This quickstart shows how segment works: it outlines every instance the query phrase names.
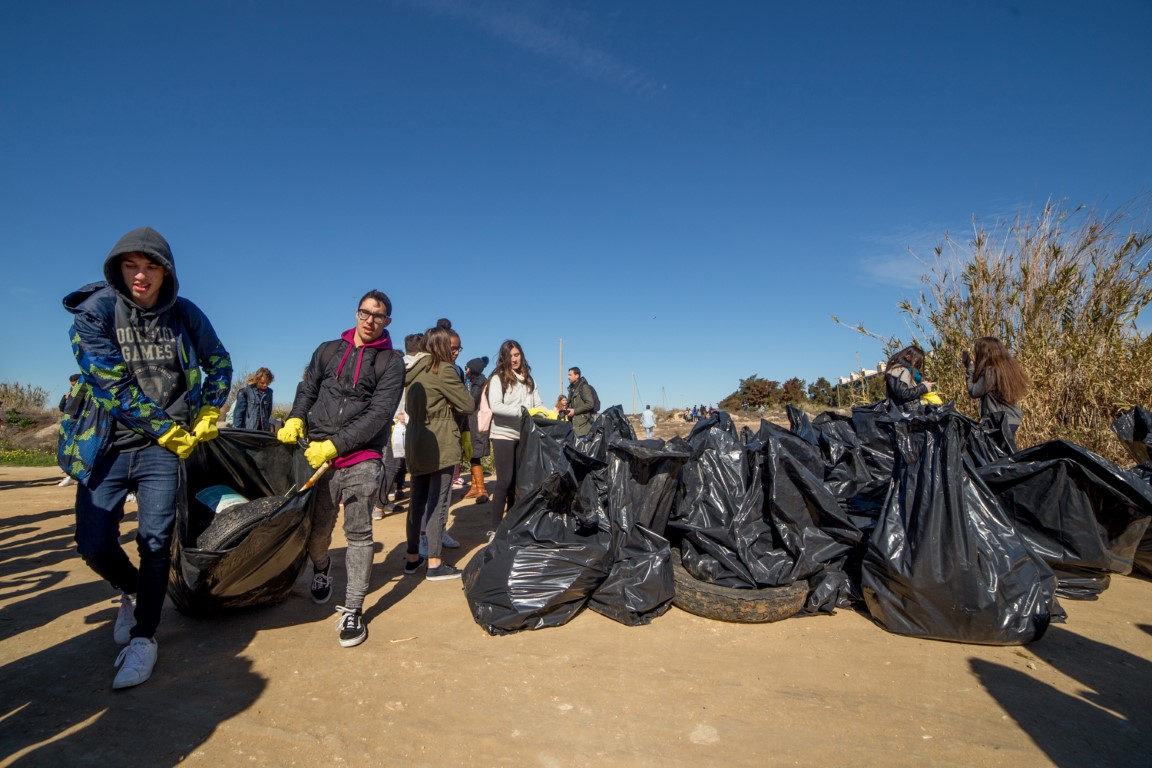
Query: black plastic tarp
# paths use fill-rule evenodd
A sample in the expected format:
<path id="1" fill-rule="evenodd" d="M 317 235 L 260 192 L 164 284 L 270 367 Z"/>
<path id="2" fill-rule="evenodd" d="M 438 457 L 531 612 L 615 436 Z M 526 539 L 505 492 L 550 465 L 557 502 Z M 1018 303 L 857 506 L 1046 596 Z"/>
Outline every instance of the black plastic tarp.
<path id="1" fill-rule="evenodd" d="M 863 565 L 862 586 L 866 606 L 875 621 L 894 634 L 942 640 L 997 645 L 1023 644 L 1041 638 L 1057 608 L 1055 577 L 1048 565 L 1031 551 L 998 500 L 978 476 L 967 448 L 968 432 L 975 424 L 953 412 L 942 410 L 914 415 L 895 422 L 897 450 L 891 488 L 869 542 Z"/>
<path id="2" fill-rule="evenodd" d="M 1074 443 L 1056 440 L 1030 448 L 977 470 L 980 477 L 995 494 L 1032 550 L 1053 567 L 1060 582 L 1060 596 L 1075 598 L 1092 598 L 1107 586 L 1109 573 L 1128 574 L 1132 569 L 1134 556 L 1152 515 L 1152 488 L 1139 476 Z"/>
<path id="3" fill-rule="evenodd" d="M 1131 470 L 1152 485 L 1152 414 L 1145 409 L 1137 406 L 1124 413 L 1112 424 L 1112 428 L 1138 465 Z M 1152 576 L 1152 525 L 1150 525 L 1141 540 L 1133 556 L 1134 567 L 1145 574 Z"/>
<path id="4" fill-rule="evenodd" d="M 309 508 L 310 492 L 294 494 L 251 531 L 238 545 L 227 551 L 197 550 L 195 542 L 210 523 L 214 512 L 195 499 L 197 492 L 212 485 L 226 485 L 249 499 L 283 495 L 300 486 L 313 474 L 297 447 L 280 444 L 272 434 L 257 431 L 224 429 L 216 440 L 199 444 L 185 464 L 187 472 L 186 493 L 178 501 L 173 563 L 168 592 L 177 608 L 188 613 L 207 613 L 222 609 L 266 605 L 280 602 L 288 595 L 304 563 L 306 541 L 310 524 Z"/>

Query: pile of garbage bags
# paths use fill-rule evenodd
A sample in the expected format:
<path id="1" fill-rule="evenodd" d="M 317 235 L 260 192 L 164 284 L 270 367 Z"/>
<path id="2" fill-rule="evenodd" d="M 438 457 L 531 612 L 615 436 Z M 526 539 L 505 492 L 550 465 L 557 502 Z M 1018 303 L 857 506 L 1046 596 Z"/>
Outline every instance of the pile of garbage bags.
<path id="1" fill-rule="evenodd" d="M 1023 644 L 1041 638 L 1050 622 L 1065 617 L 1057 598 L 1094 599 L 1107 585 L 1111 573 L 1129 573 L 1152 514 L 1152 462 L 1141 472 L 1126 470 L 1074 444 L 1056 440 L 1015 454 L 1003 421 L 973 422 L 948 404 L 898 411 L 879 403 L 841 415 L 830 411 L 812 419 L 790 408 L 790 430 L 762 421 L 759 431 L 738 430 L 722 411 L 696 424 L 687 439 L 638 440 L 618 405 L 602 414 L 586 437 L 576 438 L 567 427 L 523 414 L 515 502 L 490 545 L 470 561 L 463 577 L 473 618 L 492 635 L 564 624 L 585 606 L 628 625 L 644 625 L 665 612 L 673 599 L 672 556 L 697 581 L 737 589 L 758 590 L 807 583 L 803 614 L 830 613 L 840 606 L 864 610 L 885 630 L 908 636 L 984 644 Z M 1132 438 L 1148 463 L 1152 418 Z"/>

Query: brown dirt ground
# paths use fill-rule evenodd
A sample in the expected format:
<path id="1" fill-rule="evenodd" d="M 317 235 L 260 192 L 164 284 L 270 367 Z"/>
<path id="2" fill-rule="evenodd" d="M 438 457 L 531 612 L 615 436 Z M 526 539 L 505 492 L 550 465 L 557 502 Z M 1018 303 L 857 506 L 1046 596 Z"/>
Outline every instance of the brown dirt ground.
<path id="1" fill-rule="evenodd" d="M 770 765 L 935 766 L 1148 766 L 1152 728 L 1152 580 L 1119 576 L 1097 602 L 1064 602 L 1070 619 L 1030 647 L 988 647 L 897 638 L 852 611 L 762 625 L 726 624 L 672 610 L 646 627 L 628 628 L 587 610 L 563 627 L 490 638 L 472 619 L 459 582 L 429 582 L 402 575 L 402 514 L 377 523 L 378 551 L 367 611 L 371 636 L 357 649 L 339 648 L 332 608 L 311 603 L 304 574 L 284 604 L 205 619 L 189 619 L 167 605 L 159 636 L 160 660 L 149 683 L 113 693 L 112 590 L 83 566 L 72 544 L 74 489 L 54 487 L 60 475 L 52 468 L 0 468 L 0 763 L 7 765 L 374 765 L 378 764 L 591 766 Z M 456 559 L 461 565 L 480 549 L 487 508 L 461 502 L 452 509 L 451 532 L 465 544 Z M 344 543 L 339 532 L 333 544 L 339 597 Z M 123 531 L 133 532 L 132 506 Z"/>

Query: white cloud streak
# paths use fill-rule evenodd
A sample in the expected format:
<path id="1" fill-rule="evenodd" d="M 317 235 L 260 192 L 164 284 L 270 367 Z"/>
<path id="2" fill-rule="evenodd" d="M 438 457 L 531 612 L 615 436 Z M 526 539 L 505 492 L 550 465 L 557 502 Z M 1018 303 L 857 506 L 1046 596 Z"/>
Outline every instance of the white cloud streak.
<path id="1" fill-rule="evenodd" d="M 459 0 L 405 0 L 409 5 L 472 25 L 500 41 L 542 58 L 556 62 L 585 77 L 612 83 L 631 93 L 649 95 L 665 91 L 667 87 L 636 67 L 608 52 L 583 42 L 573 35 L 548 25 L 543 24 L 521 12 L 495 7 L 489 4 Z"/>

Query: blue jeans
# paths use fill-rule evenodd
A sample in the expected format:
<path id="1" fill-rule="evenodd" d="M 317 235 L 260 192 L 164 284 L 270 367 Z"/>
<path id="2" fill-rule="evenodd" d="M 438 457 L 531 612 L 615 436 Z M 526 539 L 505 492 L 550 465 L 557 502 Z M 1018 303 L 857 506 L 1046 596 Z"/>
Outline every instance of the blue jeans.
<path id="1" fill-rule="evenodd" d="M 136 595 L 135 626 L 131 632 L 132 637 L 153 637 L 158 626 L 168 583 L 177 498 L 184 486 L 185 471 L 183 463 L 175 454 L 155 443 L 137 451 L 124 452 L 112 448 L 94 469 L 87 482 L 78 485 L 76 500 L 76 540 L 79 554 L 94 571 L 122 592 Z M 136 540 L 140 564 L 139 568 L 133 565 L 119 542 L 120 523 L 124 515 L 124 504 L 128 492 L 136 492 L 138 509 Z"/>

